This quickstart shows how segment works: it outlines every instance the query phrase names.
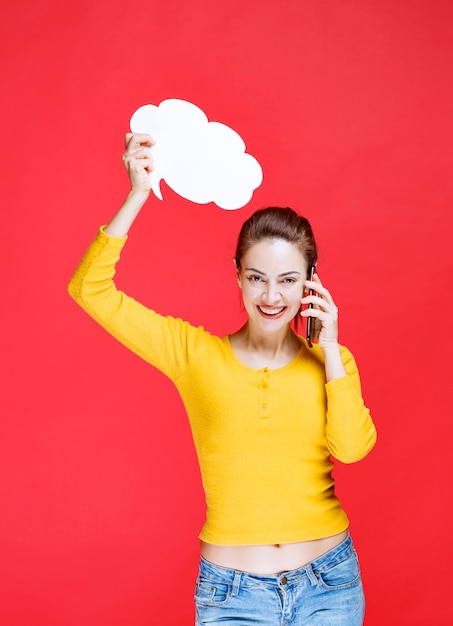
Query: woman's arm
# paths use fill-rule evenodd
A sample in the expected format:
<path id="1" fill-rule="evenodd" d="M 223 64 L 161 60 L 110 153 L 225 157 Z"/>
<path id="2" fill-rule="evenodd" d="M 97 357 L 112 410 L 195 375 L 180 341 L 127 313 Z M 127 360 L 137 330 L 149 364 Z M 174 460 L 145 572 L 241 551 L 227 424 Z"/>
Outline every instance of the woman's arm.
<path id="1" fill-rule="evenodd" d="M 359 374 L 355 361 L 351 353 L 345 347 L 341 347 L 340 352 L 346 376 L 336 378 L 326 383 L 327 405 L 327 413 L 326 436 L 329 451 L 334 457 L 345 463 L 352 463 L 361 459 L 373 448 L 377 437 L 376 430 L 369 409 L 365 406 L 362 396 Z"/>
<path id="2" fill-rule="evenodd" d="M 313 308 L 301 312 L 302 317 L 313 316 L 316 321 L 315 329 L 318 344 L 323 353 L 325 366 L 327 402 L 327 414 L 326 437 L 329 451 L 336 458 L 346 463 L 350 463 L 360 460 L 372 449 L 376 440 L 376 430 L 369 412 L 362 399 L 359 376 L 354 359 L 349 351 L 338 344 L 338 310 L 330 293 L 322 284 L 316 273 L 313 281 L 306 281 L 306 287 L 316 293 L 301 298 L 303 305 L 314 304 Z"/>
<path id="3" fill-rule="evenodd" d="M 151 188 L 150 178 L 149 175 L 153 168 L 153 164 L 150 149 L 154 143 L 150 135 L 134 133 L 128 133 L 126 136 L 126 148 L 122 158 L 128 174 L 131 185 L 131 189 L 125 201 L 118 211 L 104 229 L 104 232 L 111 237 L 122 237 L 126 236 L 135 219 L 148 198 Z"/>
<path id="4" fill-rule="evenodd" d="M 329 291 L 323 286 L 317 274 L 315 274 L 312 281 L 307 280 L 305 284 L 307 288 L 313 290 L 314 294 L 303 297 L 301 301 L 303 305 L 313 304 L 315 308 L 309 309 L 305 309 L 301 312 L 301 316 L 306 317 L 310 316 L 316 319 L 315 331 L 317 342 L 323 353 L 325 362 L 326 378 L 326 383 L 347 375 L 340 353 L 340 347 L 338 341 L 338 310 Z"/>
<path id="5" fill-rule="evenodd" d="M 129 134 L 126 138 L 126 148 L 123 158 L 131 183 L 131 190 L 122 206 L 106 227 L 100 230 L 79 264 L 68 286 L 69 293 L 80 306 L 105 329 L 128 348 L 162 371 L 172 379 L 177 378 L 187 365 L 188 341 L 198 333 L 189 324 L 180 320 L 163 316 L 149 309 L 117 289 L 114 281 L 115 267 L 126 241 L 127 232 L 146 201 L 150 191 L 149 173 L 152 169 L 152 161 L 149 151 L 154 142 L 149 135 Z"/>

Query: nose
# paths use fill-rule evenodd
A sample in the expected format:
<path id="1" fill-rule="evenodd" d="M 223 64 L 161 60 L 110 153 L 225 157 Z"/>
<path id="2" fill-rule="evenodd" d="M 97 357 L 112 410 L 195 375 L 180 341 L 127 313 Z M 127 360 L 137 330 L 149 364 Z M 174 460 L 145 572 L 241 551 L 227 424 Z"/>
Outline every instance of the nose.
<path id="1" fill-rule="evenodd" d="M 263 298 L 266 304 L 271 305 L 278 303 L 281 299 L 281 294 L 278 288 L 278 285 L 268 282 L 263 294 Z"/>

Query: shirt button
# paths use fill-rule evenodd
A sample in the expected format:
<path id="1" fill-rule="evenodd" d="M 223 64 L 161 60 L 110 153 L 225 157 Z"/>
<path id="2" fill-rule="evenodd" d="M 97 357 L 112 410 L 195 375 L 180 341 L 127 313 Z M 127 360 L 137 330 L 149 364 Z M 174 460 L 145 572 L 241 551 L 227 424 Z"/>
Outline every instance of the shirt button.
<path id="1" fill-rule="evenodd" d="M 283 576 L 285 577 L 282 577 L 281 582 L 282 585 L 286 585 L 288 581 L 287 577 Z"/>
<path id="2" fill-rule="evenodd" d="M 263 404 L 265 405 L 262 405 L 261 409 L 262 407 L 262 410 L 265 410 L 267 407 L 267 405 Z"/>

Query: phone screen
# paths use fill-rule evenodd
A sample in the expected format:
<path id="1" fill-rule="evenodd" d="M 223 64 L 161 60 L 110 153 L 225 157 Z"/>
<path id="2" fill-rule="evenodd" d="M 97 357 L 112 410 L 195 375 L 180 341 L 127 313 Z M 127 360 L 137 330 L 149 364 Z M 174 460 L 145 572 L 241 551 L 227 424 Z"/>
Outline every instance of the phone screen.
<path id="1" fill-rule="evenodd" d="M 307 316 L 306 337 L 307 343 L 310 348 L 314 347 L 311 340 L 312 333 L 313 319 L 310 315 L 308 318 Z M 309 269 L 307 273 L 307 280 L 313 280 L 313 276 L 315 272 L 315 265 L 312 265 Z M 309 295 L 314 295 L 314 290 L 309 288 Z M 309 304 L 307 309 L 312 309 L 314 304 Z"/>

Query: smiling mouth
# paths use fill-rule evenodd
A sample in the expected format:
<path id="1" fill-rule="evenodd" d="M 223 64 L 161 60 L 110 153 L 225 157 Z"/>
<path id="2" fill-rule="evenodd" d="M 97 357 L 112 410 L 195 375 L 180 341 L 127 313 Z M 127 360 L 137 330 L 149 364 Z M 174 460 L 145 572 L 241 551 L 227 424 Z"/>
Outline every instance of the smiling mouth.
<path id="1" fill-rule="evenodd" d="M 274 318 L 277 317 L 282 314 L 283 314 L 286 309 L 286 306 L 275 308 L 259 306 L 257 307 L 262 316 L 269 318 L 272 317 Z"/>

